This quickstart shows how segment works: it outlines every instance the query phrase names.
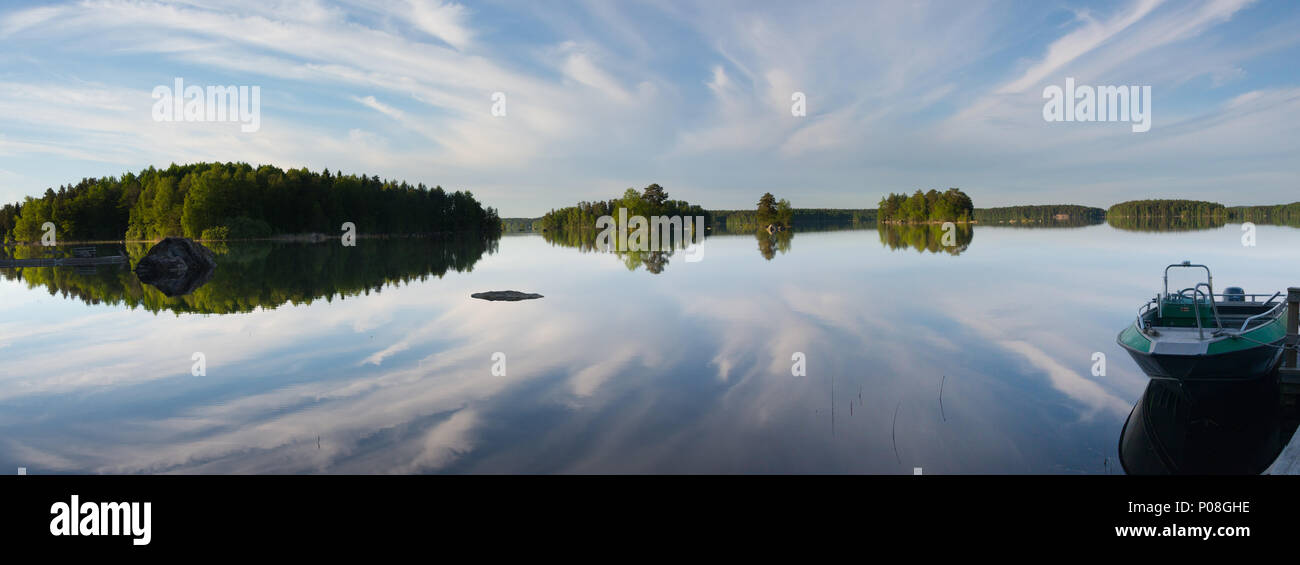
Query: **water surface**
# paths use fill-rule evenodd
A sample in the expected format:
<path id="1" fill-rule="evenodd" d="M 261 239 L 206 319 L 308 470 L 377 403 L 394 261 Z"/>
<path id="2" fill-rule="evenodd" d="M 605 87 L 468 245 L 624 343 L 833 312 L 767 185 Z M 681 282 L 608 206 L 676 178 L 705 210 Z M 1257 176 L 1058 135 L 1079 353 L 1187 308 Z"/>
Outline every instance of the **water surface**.
<path id="1" fill-rule="evenodd" d="M 1113 340 L 1141 303 L 1159 290 L 1162 267 L 1187 258 L 1214 268 L 1216 286 L 1268 292 L 1299 284 L 1300 229 L 1259 226 L 1256 247 L 1242 247 L 1239 226 L 1175 233 L 1125 231 L 1099 225 L 1064 229 L 977 227 L 949 248 L 930 235 L 869 230 L 709 237 L 699 263 L 671 254 L 614 255 L 561 244 L 536 235 L 508 236 L 494 242 L 360 241 L 355 249 L 329 244 L 230 244 L 213 281 L 191 296 L 168 299 L 123 268 L 0 270 L 0 464 L 37 473 L 553 473 L 558 472 L 903 473 L 1116 473 L 1119 428 L 1148 381 Z M 508 289 L 544 294 L 538 301 L 490 302 L 469 298 L 473 292 Z M 791 375 L 796 351 L 806 358 L 806 376 Z M 206 359 L 206 376 L 191 375 L 196 351 Z M 1105 374 L 1094 375 L 1094 352 L 1106 355 Z M 494 353 L 504 353 L 505 375 L 494 374 Z"/>

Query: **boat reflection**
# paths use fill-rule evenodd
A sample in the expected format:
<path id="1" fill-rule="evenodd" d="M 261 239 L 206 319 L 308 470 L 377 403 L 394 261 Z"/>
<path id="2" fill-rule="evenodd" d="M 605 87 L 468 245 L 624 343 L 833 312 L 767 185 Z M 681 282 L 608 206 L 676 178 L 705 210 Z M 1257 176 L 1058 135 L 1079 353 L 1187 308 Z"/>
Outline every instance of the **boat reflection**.
<path id="1" fill-rule="evenodd" d="M 1279 454 L 1296 423 L 1282 417 L 1275 375 L 1235 382 L 1191 382 L 1168 379 L 1152 379 L 1125 422 L 1119 442 L 1120 461 L 1128 475 L 1163 475 L 1258 474 L 1264 471 Z"/>

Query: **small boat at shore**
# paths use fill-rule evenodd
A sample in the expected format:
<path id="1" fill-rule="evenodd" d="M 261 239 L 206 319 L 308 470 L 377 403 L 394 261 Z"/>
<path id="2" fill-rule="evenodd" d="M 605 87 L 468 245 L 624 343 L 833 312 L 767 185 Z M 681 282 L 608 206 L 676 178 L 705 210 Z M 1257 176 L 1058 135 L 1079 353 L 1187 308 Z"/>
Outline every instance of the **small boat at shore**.
<path id="1" fill-rule="evenodd" d="M 1118 334 L 1117 341 L 1133 358 L 1149 377 L 1185 380 L 1236 380 L 1260 377 L 1276 369 L 1283 353 L 1286 332 L 1284 320 L 1288 305 L 1281 291 L 1272 295 L 1248 294 L 1238 287 L 1230 287 L 1222 294 L 1215 294 L 1209 267 L 1185 262 L 1165 267 L 1163 292 L 1140 307 L 1135 321 Z M 1176 268 L 1205 269 L 1206 281 L 1177 292 L 1169 292 L 1169 271 Z"/>

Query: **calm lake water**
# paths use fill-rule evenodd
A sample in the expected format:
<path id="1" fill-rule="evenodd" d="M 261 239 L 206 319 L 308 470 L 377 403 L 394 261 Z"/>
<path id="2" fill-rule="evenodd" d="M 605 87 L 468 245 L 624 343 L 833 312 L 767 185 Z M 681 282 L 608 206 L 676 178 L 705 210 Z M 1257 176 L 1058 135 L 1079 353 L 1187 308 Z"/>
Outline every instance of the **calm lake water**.
<path id="1" fill-rule="evenodd" d="M 1148 381 L 1114 340 L 1142 303 L 1160 289 L 1163 266 L 1186 259 L 1211 265 L 1217 287 L 1269 293 L 1300 284 L 1300 229 L 1259 225 L 1256 247 L 1242 247 L 1240 226 L 1170 233 L 1124 231 L 1098 225 L 1064 229 L 976 227 L 953 252 L 926 243 L 930 236 L 885 238 L 876 230 L 800 232 L 779 240 L 749 235 L 709 237 L 699 263 L 672 257 L 623 257 L 549 243 L 538 235 L 506 236 L 496 242 L 360 241 L 355 249 L 332 244 L 233 244 L 223 249 L 217 276 L 192 296 L 170 299 L 139 283 L 126 268 L 0 270 L 0 465 L 32 473 L 562 473 L 566 472 L 883 473 L 1119 473 L 1116 448 L 1122 424 Z M 470 298 L 473 292 L 509 289 L 541 293 L 545 299 L 492 303 Z M 792 355 L 806 357 L 806 376 L 792 377 Z M 1105 375 L 1093 376 L 1094 352 L 1106 354 Z M 207 374 L 194 377 L 195 352 L 203 355 Z M 505 375 L 493 372 L 496 352 L 504 354 Z"/>

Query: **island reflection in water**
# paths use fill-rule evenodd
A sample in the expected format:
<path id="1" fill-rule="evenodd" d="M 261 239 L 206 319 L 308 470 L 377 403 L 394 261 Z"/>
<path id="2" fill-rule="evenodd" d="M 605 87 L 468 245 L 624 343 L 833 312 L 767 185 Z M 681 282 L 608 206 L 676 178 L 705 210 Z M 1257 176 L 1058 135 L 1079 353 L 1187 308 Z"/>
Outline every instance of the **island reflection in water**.
<path id="1" fill-rule="evenodd" d="M 320 299 L 344 298 L 381 290 L 386 285 L 443 277 L 449 271 L 468 272 L 483 255 L 496 251 L 498 243 L 495 238 L 459 237 L 439 239 L 425 238 L 359 239 L 355 247 L 333 243 L 269 242 L 204 243 L 216 254 L 218 267 L 211 280 L 188 294 L 168 298 L 162 291 L 140 281 L 131 268 L 150 250 L 148 244 L 134 243 L 125 245 L 131 264 L 83 268 L 35 267 L 0 269 L 0 278 L 24 282 L 30 288 L 43 287 L 51 294 L 80 300 L 87 304 L 123 305 L 155 312 L 167 310 L 179 313 L 225 314 L 245 312 L 289 304 L 309 304 Z M 18 247 L 14 254 L 18 259 L 47 248 Z"/>
<path id="2" fill-rule="evenodd" d="M 968 249 L 973 239 L 975 229 L 969 224 L 953 224 L 947 232 L 942 224 L 867 224 L 867 229 L 857 227 L 807 230 L 795 229 L 770 232 L 764 230 L 709 233 L 705 242 L 719 238 L 754 237 L 760 256 L 769 261 L 791 251 L 794 237 L 799 233 L 821 233 L 843 231 L 866 231 L 874 228 L 879 237 L 880 244 L 891 251 L 914 250 L 920 252 L 941 253 L 959 255 Z M 674 255 L 686 249 L 690 242 L 683 239 L 671 239 L 663 250 L 619 250 L 616 246 L 606 250 L 596 244 L 597 231 L 548 231 L 542 233 L 543 238 L 552 245 L 573 248 L 585 253 L 607 253 L 619 259 L 630 272 L 644 268 L 647 273 L 660 274 L 674 259 Z"/>

